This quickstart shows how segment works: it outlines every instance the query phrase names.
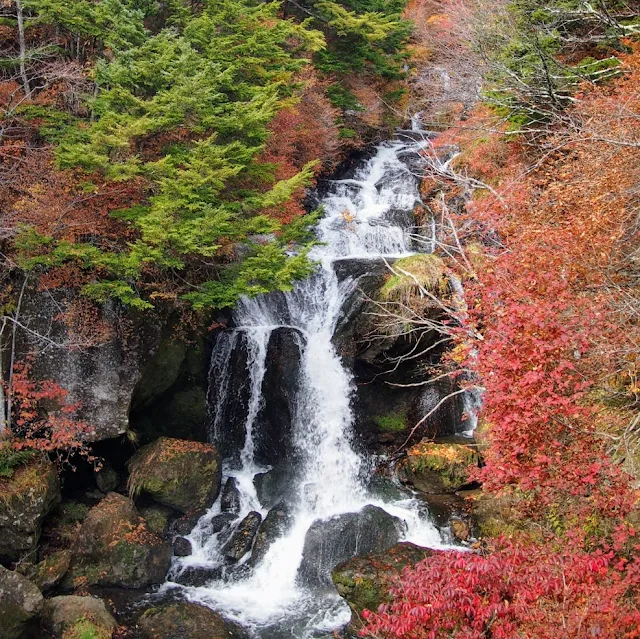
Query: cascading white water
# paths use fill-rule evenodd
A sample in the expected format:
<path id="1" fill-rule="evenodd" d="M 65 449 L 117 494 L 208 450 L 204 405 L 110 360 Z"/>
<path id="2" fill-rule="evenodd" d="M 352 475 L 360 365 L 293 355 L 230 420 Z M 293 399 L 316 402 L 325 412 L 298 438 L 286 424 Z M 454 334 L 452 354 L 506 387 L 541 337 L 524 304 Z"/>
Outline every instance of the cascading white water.
<path id="1" fill-rule="evenodd" d="M 409 496 L 385 500 L 368 491 L 363 480 L 365 461 L 352 445 L 352 378 L 331 341 L 346 300 L 354 293 L 355 282 L 349 278 L 339 279 L 333 267 L 336 260 L 403 256 L 411 253 L 411 231 L 390 217 L 398 211 L 411 211 L 419 199 L 418 180 L 403 160 L 412 155 L 415 162 L 421 143 L 410 141 L 382 144 L 375 153 L 350 179 L 332 181 L 322 203 L 325 213 L 316 230 L 320 243 L 309 256 L 320 264 L 315 275 L 298 284 L 292 292 L 242 300 L 234 313 L 235 330 L 220 343 L 213 361 L 219 381 L 218 400 L 231 390 L 225 386 L 229 357 L 241 332 L 246 337 L 250 391 L 240 468 L 226 468 L 225 475 L 235 476 L 241 495 L 240 518 L 252 510 L 267 512 L 259 503 L 253 481 L 255 474 L 265 470 L 255 463 L 253 428 L 263 400 L 262 386 L 267 366 L 268 338 L 276 327 L 294 328 L 300 334 L 301 358 L 299 389 L 293 407 L 293 440 L 297 462 L 295 489 L 292 496 L 293 524 L 271 547 L 257 566 L 225 581 L 213 581 L 205 587 L 185 588 L 186 597 L 206 604 L 249 627 L 262 637 L 312 637 L 320 631 L 328 632 L 349 620 L 349 608 L 332 592 L 310 592 L 296 582 L 307 530 L 315 519 L 359 510 L 367 504 L 378 505 L 407 523 L 406 539 L 431 548 L 443 546 L 440 534 L 428 519 L 423 505 Z M 223 566 L 218 537 L 207 533 L 207 524 L 221 511 L 217 503 L 192 532 L 193 555 L 177 561 L 174 574 L 190 566 Z M 220 415 L 214 415 L 214 429 L 224 428 Z"/>

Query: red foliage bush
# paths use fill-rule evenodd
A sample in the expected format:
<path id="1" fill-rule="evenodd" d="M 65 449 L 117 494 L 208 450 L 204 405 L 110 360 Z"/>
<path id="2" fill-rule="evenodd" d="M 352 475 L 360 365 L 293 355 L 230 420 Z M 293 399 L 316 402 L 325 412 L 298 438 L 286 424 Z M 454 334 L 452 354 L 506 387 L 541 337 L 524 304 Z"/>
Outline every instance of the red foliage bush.
<path id="1" fill-rule="evenodd" d="M 365 611 L 364 616 L 368 623 L 362 636 L 405 637 L 413 639 L 480 639 L 488 637 L 495 639 L 566 639 L 631 639 L 640 637 L 640 563 L 636 560 L 629 563 L 617 560 L 613 552 L 598 551 L 587 553 L 577 550 L 569 543 L 553 551 L 523 538 L 512 540 L 501 538 L 491 553 L 439 552 L 403 572 L 401 585 L 393 589 L 394 603 L 382 606 L 377 613 Z"/>

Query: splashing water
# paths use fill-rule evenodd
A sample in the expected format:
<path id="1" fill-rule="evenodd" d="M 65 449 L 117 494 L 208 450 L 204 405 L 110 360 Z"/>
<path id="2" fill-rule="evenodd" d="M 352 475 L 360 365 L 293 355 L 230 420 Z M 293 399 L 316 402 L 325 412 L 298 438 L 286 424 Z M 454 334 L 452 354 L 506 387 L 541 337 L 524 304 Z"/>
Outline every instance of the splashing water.
<path id="1" fill-rule="evenodd" d="M 347 299 L 354 293 L 356 282 L 350 278 L 339 280 L 333 267 L 336 260 L 405 256 L 412 253 L 410 227 L 393 220 L 398 211 L 410 212 L 419 199 L 418 180 L 407 164 L 407 158 L 417 161 L 422 143 L 398 141 L 381 145 L 350 179 L 332 181 L 322 202 L 325 212 L 316 232 L 321 244 L 314 248 L 310 257 L 319 263 L 317 272 L 289 293 L 278 293 L 242 300 L 234 312 L 235 328 L 219 340 L 212 359 L 218 403 L 235 390 L 228 388 L 229 359 L 243 333 L 248 354 L 249 400 L 245 423 L 245 439 L 240 455 L 240 468 L 225 467 L 225 474 L 236 478 L 241 497 L 240 519 L 252 510 L 268 513 L 258 500 L 253 476 L 266 469 L 255 463 L 254 425 L 263 403 L 262 387 L 267 371 L 268 338 L 276 327 L 294 328 L 300 336 L 301 350 L 299 388 L 293 407 L 293 443 L 296 453 L 296 481 L 290 501 L 293 508 L 293 525 L 271 545 L 265 557 L 251 570 L 243 565 L 224 580 L 215 580 L 204 587 L 183 588 L 187 598 L 207 605 L 250 628 L 260 637 L 314 637 L 344 625 L 351 617 L 347 605 L 332 591 L 307 590 L 296 581 L 307 530 L 316 519 L 359 510 L 367 504 L 376 504 L 408 524 L 405 539 L 424 546 L 443 547 L 442 539 L 421 502 L 402 494 L 386 499 L 371 493 L 366 486 L 367 462 L 352 446 L 352 408 L 353 380 L 331 341 Z M 173 575 L 191 566 L 224 567 L 218 535 L 206 532 L 209 522 L 221 512 L 218 503 L 200 521 L 190 536 L 194 554 L 176 561 Z M 213 429 L 219 435 L 225 424 L 221 409 L 214 406 Z"/>

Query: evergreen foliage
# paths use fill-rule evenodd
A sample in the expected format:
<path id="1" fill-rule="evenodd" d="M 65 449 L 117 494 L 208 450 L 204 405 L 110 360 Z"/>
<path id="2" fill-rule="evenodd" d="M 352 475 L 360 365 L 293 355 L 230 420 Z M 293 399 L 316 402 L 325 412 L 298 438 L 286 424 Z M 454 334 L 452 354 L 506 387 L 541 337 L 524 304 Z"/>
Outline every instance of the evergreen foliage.
<path id="1" fill-rule="evenodd" d="M 69 261 L 100 276 L 86 285 L 82 292 L 99 301 L 111 296 L 137 308 L 151 307 L 151 301 L 141 299 L 135 285 L 149 265 L 182 271 L 195 261 L 206 262 L 216 276 L 187 297 L 196 306 L 233 304 L 238 295 L 291 286 L 291 280 L 309 273 L 304 251 L 290 257 L 285 249 L 299 238 L 290 232 L 283 234 L 279 222 L 260 213 L 264 209 L 283 205 L 312 178 L 314 163 L 307 164 L 295 177 L 269 184 L 269 169 L 255 161 L 270 134 L 267 126 L 279 109 L 295 103 L 296 75 L 310 62 L 305 56 L 324 47 L 324 36 L 303 23 L 278 18 L 279 4 L 232 0 L 207 3 L 201 12 L 185 14 L 176 7 L 173 23 L 154 35 L 144 29 L 143 20 L 150 4 L 127 0 L 69 3 L 52 0 L 31 0 L 29 7 L 38 12 L 35 21 L 53 23 L 81 37 L 98 37 L 100 33 L 109 33 L 103 44 L 112 54 L 100 60 L 95 70 L 96 98 L 88 98 L 92 121 L 74 121 L 55 136 L 59 142 L 56 154 L 60 169 L 79 169 L 88 174 L 100 173 L 113 182 L 143 179 L 150 187 L 147 202 L 113 214 L 136 230 L 135 239 L 123 250 L 110 250 L 81 242 L 55 241 L 26 229 L 18 243 L 26 257 L 22 263 L 27 268 L 59 266 Z M 240 243 L 248 257 L 244 263 L 222 264 Z M 251 238 L 277 233 L 265 247 Z M 111 30 L 109 19 L 120 24 Z"/>

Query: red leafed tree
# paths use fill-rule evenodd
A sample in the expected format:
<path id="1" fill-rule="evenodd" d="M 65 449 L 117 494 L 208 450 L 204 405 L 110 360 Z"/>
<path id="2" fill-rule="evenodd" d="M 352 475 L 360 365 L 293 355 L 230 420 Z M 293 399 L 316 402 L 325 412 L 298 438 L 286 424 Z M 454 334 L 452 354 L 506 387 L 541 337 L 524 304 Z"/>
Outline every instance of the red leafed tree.
<path id="1" fill-rule="evenodd" d="M 413 639 L 478 638 L 634 639 L 640 636 L 640 549 L 631 516 L 638 500 L 626 470 L 633 470 L 631 449 L 622 448 L 627 433 L 637 445 L 639 431 L 625 430 L 625 420 L 637 425 L 639 328 L 637 188 L 640 178 L 637 147 L 640 136 L 640 57 L 637 51 L 623 59 L 624 76 L 607 87 L 586 90 L 564 120 L 551 129 L 541 153 L 489 136 L 488 153 L 464 139 L 473 137 L 474 119 L 459 139 L 467 171 L 490 186 L 457 217 L 460 233 L 469 248 L 467 263 L 474 266 L 465 283 L 467 307 L 463 340 L 468 354 L 464 366 L 474 369 L 485 391 L 482 418 L 490 431 L 484 467 L 476 472 L 485 492 L 508 498 L 513 537 L 492 542 L 485 552 L 440 552 L 404 572 L 391 604 L 368 616 L 364 635 Z"/>
<path id="2" fill-rule="evenodd" d="M 60 460 L 68 459 L 72 454 L 78 453 L 88 457 L 89 453 L 85 439 L 92 429 L 84 422 L 77 419 L 79 405 L 68 400 L 68 392 L 58 384 L 48 380 L 39 381 L 32 378 L 29 363 L 20 363 L 15 365 L 10 385 L 5 391 L 8 410 L 7 414 L 11 416 L 7 435 L 13 448 L 17 450 L 28 449 L 57 455 Z"/>
<path id="3" fill-rule="evenodd" d="M 329 170 L 337 163 L 340 153 L 340 144 L 339 133 L 336 123 L 338 114 L 325 95 L 323 86 L 313 74 L 307 81 L 299 102 L 294 106 L 280 110 L 269 126 L 271 135 L 260 158 L 260 162 L 273 165 L 275 181 L 294 177 L 309 161 L 318 160 L 317 170 Z M 306 213 L 302 201 L 304 197 L 304 190 L 300 189 L 286 204 L 266 210 L 265 213 L 277 218 L 285 224 Z"/>

